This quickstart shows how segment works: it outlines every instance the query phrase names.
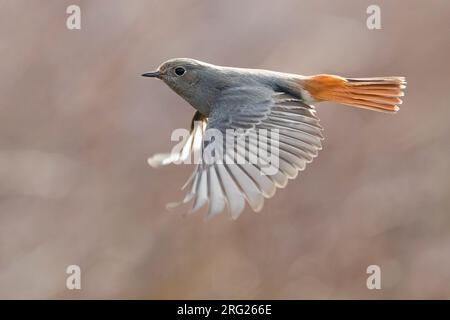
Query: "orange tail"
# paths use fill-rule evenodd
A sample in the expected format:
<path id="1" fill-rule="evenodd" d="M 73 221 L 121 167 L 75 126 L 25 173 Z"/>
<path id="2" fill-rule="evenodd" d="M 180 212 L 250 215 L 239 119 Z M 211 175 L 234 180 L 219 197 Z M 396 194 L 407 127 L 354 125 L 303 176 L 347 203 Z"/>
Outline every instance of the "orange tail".
<path id="1" fill-rule="evenodd" d="M 302 80 L 302 88 L 307 91 L 314 101 L 330 101 L 350 106 L 384 112 L 397 112 L 402 101 L 399 97 L 404 95 L 402 90 L 406 88 L 405 77 L 348 78 L 345 78 L 333 75 L 328 75 L 324 74 L 307 77 Z"/>

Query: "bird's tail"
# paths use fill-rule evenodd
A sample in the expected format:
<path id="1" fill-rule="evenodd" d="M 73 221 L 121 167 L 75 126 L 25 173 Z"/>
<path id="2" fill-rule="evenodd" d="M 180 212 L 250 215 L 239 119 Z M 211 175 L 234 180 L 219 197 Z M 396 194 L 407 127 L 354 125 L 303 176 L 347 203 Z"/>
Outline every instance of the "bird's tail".
<path id="1" fill-rule="evenodd" d="M 349 106 L 368 109 L 377 111 L 393 113 L 397 112 L 402 101 L 400 98 L 404 95 L 403 91 L 406 87 L 406 82 L 404 77 L 384 77 L 362 78 L 345 78 L 334 75 L 321 74 L 313 76 L 306 77 L 301 80 L 301 86 L 305 94 L 312 102 L 323 101 L 330 101 Z"/>

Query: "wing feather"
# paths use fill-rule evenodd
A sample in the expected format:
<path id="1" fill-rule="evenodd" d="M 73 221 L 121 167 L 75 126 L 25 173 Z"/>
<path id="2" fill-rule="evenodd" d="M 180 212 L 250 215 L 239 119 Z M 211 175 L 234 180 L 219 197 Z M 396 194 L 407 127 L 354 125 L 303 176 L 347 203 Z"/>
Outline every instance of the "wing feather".
<path id="1" fill-rule="evenodd" d="M 232 146 L 226 145 L 224 162 L 219 161 L 199 164 L 184 186 L 190 189 L 181 203 L 186 203 L 193 200 L 192 212 L 208 205 L 208 218 L 217 215 L 227 207 L 233 219 L 237 218 L 245 208 L 245 201 L 255 211 L 260 211 L 264 204 L 264 198 L 271 198 L 275 193 L 277 188 L 284 188 L 290 179 L 294 179 L 318 154 L 322 147 L 323 134 L 314 107 L 287 93 L 274 92 L 272 88 L 248 86 L 226 89 L 213 106 L 208 118 L 201 118 L 200 124 L 192 126 L 191 134 L 188 138 L 180 154 L 153 157 L 153 164 L 170 164 L 176 159 L 185 159 L 197 149 L 205 156 L 205 147 L 210 141 L 205 141 L 205 131 L 211 129 L 219 130 L 225 138 L 228 129 L 240 129 Z M 268 154 L 260 152 L 261 147 L 278 153 L 277 164 L 273 162 Z M 277 137 L 260 134 L 261 130 L 267 131 L 277 129 Z"/>

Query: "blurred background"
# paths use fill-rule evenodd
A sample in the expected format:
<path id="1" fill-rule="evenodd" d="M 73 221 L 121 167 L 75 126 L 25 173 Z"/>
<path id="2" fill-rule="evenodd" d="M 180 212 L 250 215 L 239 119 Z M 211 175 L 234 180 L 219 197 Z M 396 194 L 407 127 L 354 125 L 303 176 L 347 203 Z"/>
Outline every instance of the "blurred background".
<path id="1" fill-rule="evenodd" d="M 275 1 L 111 1 L 2 1 L 0 10 L 0 298 L 76 299 L 85 298 L 194 299 L 343 299 L 450 298 L 450 104 L 450 38 L 450 1 Z M 169 213 L 165 208 L 166 203 L 182 198 L 180 188 L 193 169 L 188 165 L 151 169 L 145 161 L 151 154 L 172 149 L 172 129 L 188 127 L 194 110 L 161 82 L 139 76 L 172 57 L 189 57 L 221 65 L 267 69 L 302 74 L 332 73 L 350 77 L 406 75 L 408 86 L 401 111 L 395 115 L 382 114 L 324 103 L 317 107 L 325 133 L 324 148 L 314 162 L 283 190 L 279 190 L 259 214 L 248 210 L 235 222 L 225 213 L 205 223 L 203 214 L 185 215 L 186 207 Z M 82 268 L 82 290 L 66 290 L 66 266 L 75 264 Z M 66 29 L 66 8 L 73 3 L 81 7 L 81 30 Z M 373 264 L 381 266 L 381 290 L 366 289 L 366 268 Z M 366 8 L 373 3 L 381 7 L 381 30 L 368 30 Z"/>

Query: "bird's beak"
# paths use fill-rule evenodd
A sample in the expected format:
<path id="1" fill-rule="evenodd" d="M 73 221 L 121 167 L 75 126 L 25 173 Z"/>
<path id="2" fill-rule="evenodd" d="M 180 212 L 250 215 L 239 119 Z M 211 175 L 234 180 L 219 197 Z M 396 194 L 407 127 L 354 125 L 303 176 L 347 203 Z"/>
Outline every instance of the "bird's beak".
<path id="1" fill-rule="evenodd" d="M 154 71 L 152 72 L 148 72 L 141 75 L 145 77 L 150 77 L 159 78 L 160 76 L 160 72 L 158 71 Z"/>

